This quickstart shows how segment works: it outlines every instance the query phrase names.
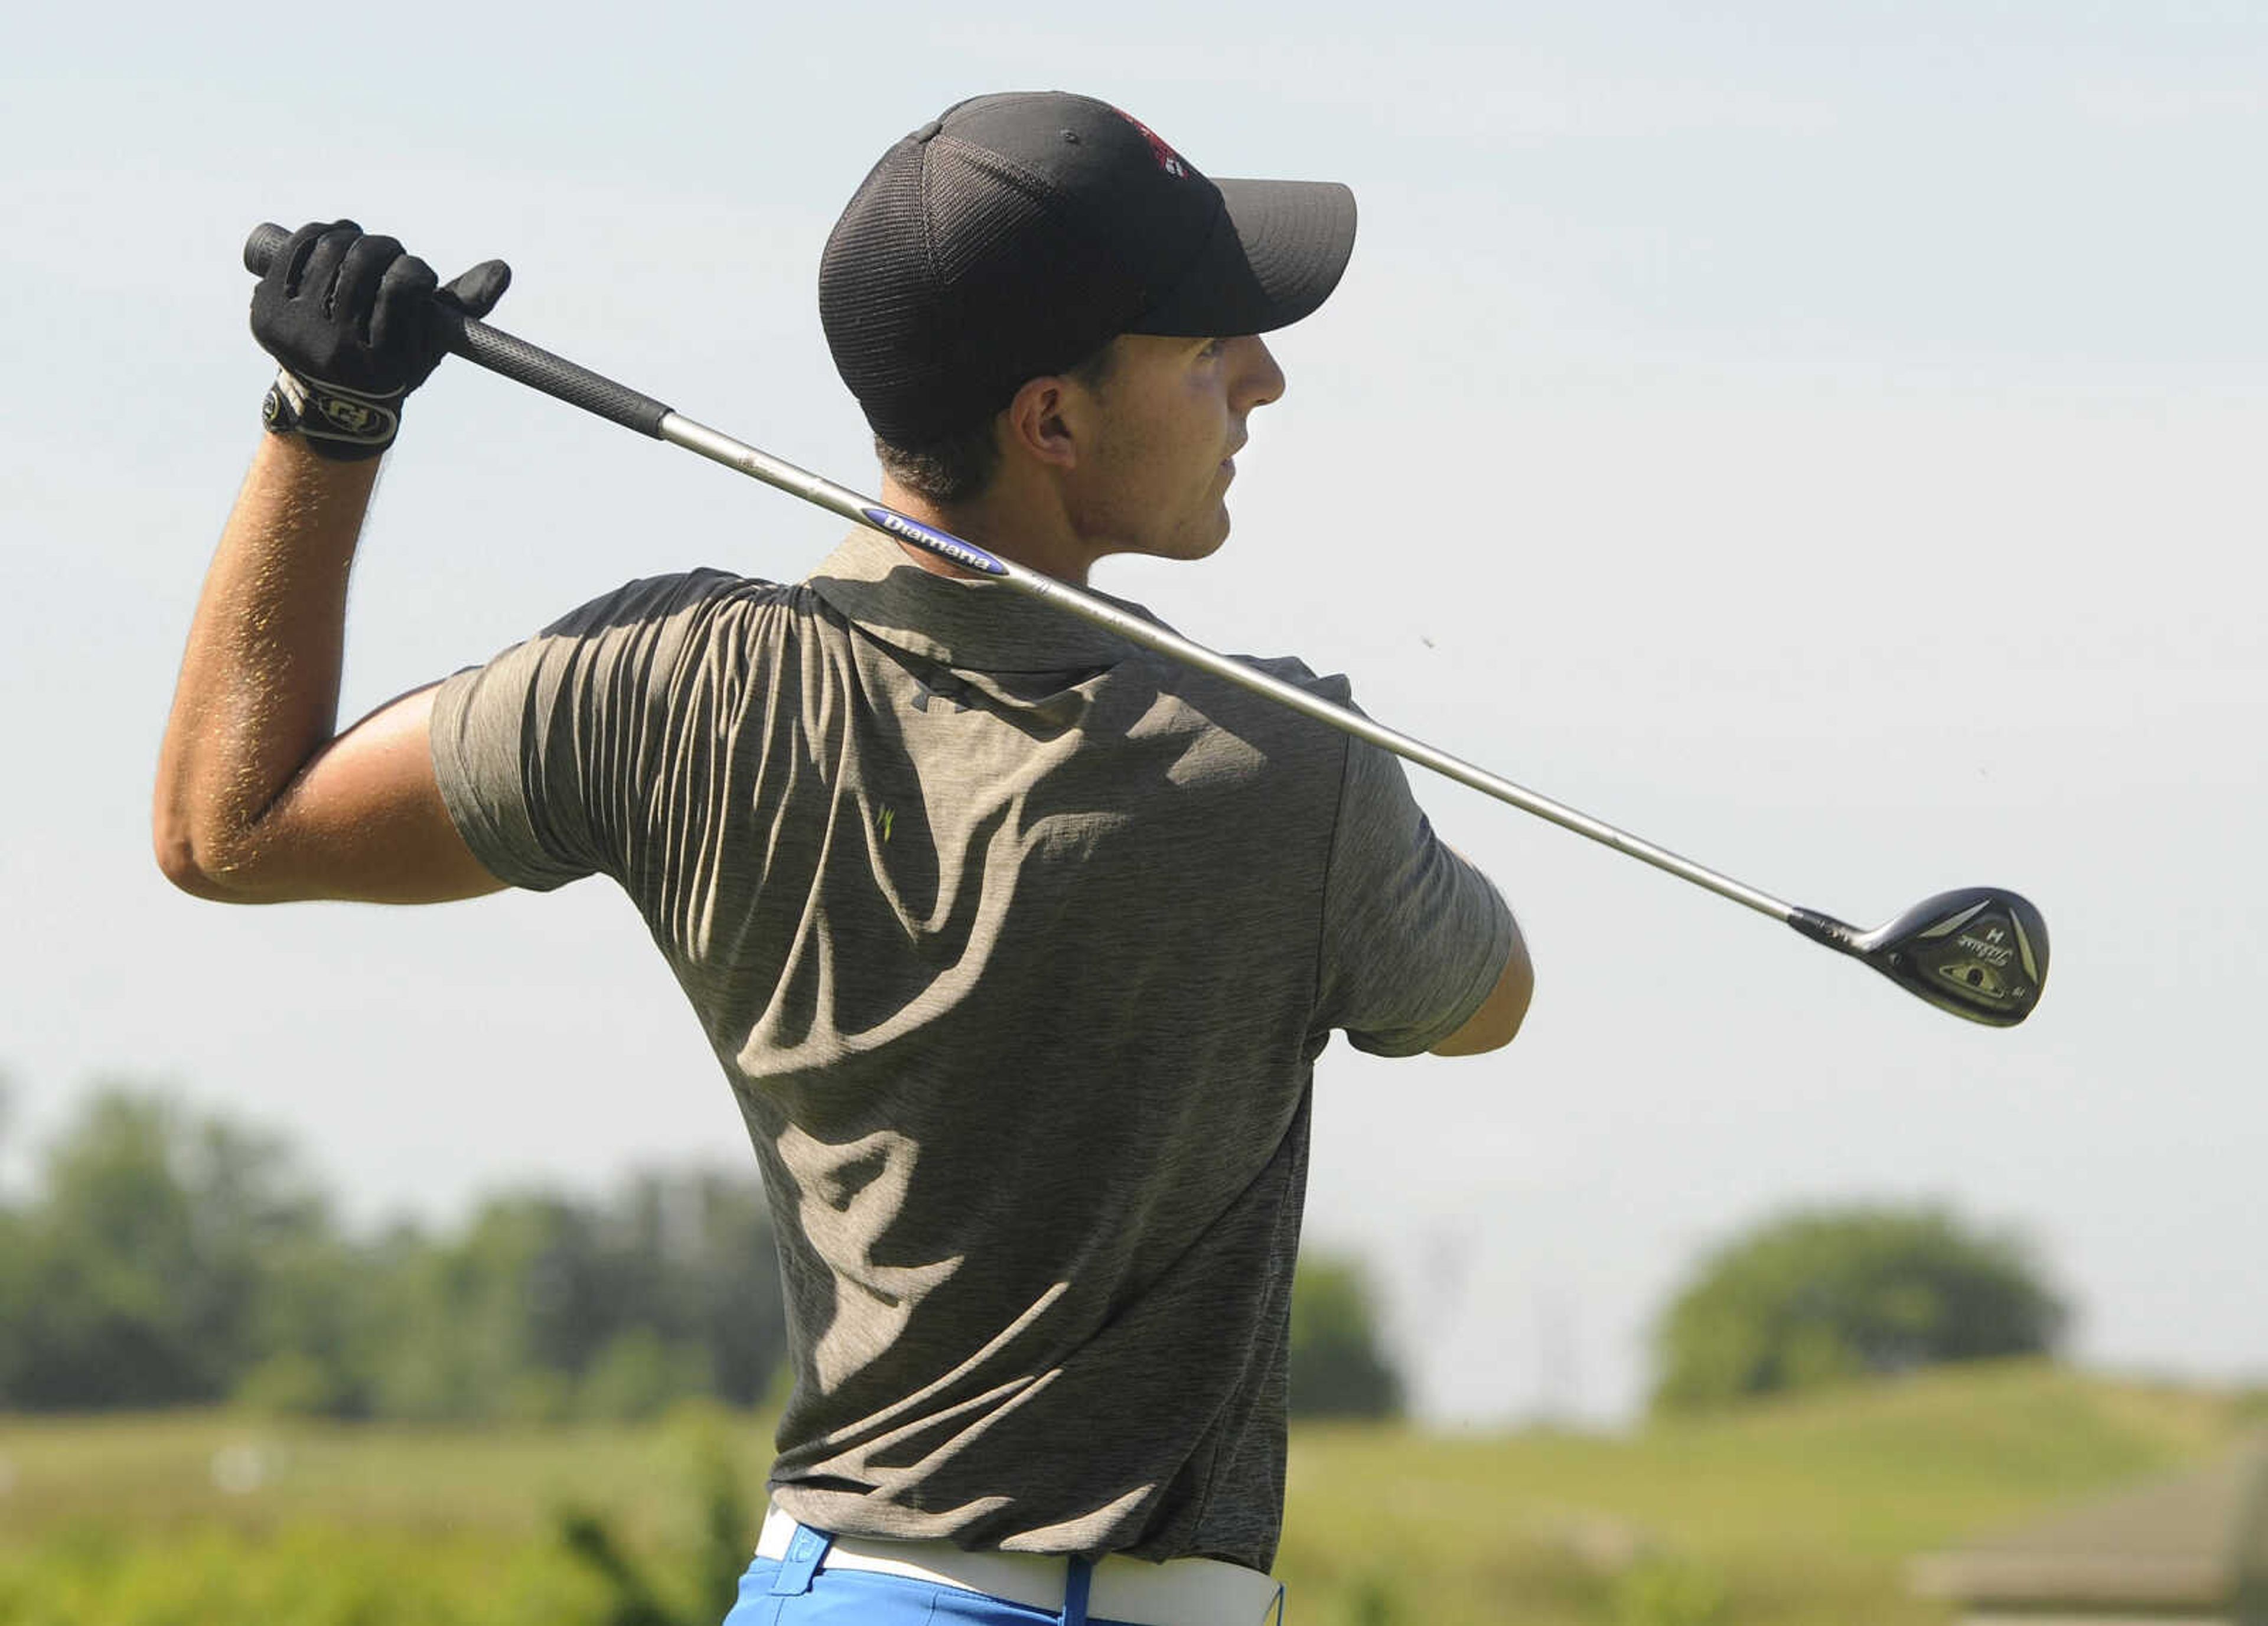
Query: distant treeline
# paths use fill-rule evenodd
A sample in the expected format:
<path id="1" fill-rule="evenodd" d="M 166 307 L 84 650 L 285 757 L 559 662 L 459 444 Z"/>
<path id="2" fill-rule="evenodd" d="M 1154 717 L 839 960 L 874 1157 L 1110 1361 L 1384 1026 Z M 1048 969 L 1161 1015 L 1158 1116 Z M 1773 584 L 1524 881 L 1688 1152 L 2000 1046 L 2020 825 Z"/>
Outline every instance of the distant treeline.
<path id="1" fill-rule="evenodd" d="M 786 1352 L 784 1315 L 769 1210 L 755 1179 L 702 1171 L 640 1174 L 603 1199 L 529 1192 L 490 1197 L 454 1232 L 402 1224 L 373 1236 L 352 1235 L 291 1148 L 281 1137 L 186 1108 L 162 1093 L 122 1085 L 92 1092 L 64 1133 L 41 1153 L 26 1201 L 0 1203 L 0 1411 L 79 1410 L 235 1402 L 298 1415 L 453 1421 L 642 1417 L 696 1394 L 749 1406 L 778 1384 Z M 1381 1415 L 1399 1409 L 1402 1385 L 1383 1352 L 1359 1272 L 1342 1262 L 1305 1262 L 1294 1292 L 1293 1408 L 1310 1414 Z"/>
<path id="2" fill-rule="evenodd" d="M 371 1238 L 352 1237 L 284 1141 L 217 1117 L 193 1115 L 159 1093 L 116 1087 L 92 1094 L 66 1133 L 44 1153 L 29 1203 L 0 1207 L 0 1408 L 26 1410 L 143 1407 L 235 1401 L 302 1414 L 445 1420 L 639 1416 L 694 1394 L 750 1404 L 771 1385 L 785 1354 L 784 1326 L 770 1225 L 759 1186 L 710 1172 L 639 1175 L 603 1202 L 541 1193 L 492 1197 L 454 1234 L 403 1224 Z"/>

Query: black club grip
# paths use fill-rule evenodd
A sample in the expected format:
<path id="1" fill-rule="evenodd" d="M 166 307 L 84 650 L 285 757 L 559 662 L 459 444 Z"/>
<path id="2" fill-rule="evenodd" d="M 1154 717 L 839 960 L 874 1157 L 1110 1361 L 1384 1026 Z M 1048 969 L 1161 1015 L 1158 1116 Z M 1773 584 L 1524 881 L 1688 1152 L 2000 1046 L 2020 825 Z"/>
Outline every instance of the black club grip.
<path id="1" fill-rule="evenodd" d="M 478 365 L 621 425 L 659 439 L 662 421 L 674 411 L 664 403 L 474 318 L 460 318 L 448 348 Z M 245 268 L 255 276 L 263 274 L 291 238 L 286 229 L 269 222 L 255 227 L 246 240 L 243 255 Z"/>

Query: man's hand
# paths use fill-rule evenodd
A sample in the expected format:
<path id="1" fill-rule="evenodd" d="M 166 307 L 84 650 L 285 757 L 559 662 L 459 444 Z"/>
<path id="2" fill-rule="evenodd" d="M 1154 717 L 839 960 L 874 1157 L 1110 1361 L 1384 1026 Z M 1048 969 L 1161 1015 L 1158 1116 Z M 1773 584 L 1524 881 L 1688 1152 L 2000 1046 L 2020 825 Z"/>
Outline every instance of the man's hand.
<path id="1" fill-rule="evenodd" d="M 267 425 L 278 433 L 298 433 L 311 450 L 334 460 L 359 460 L 380 454 L 395 438 L 402 401 L 438 366 L 455 327 L 465 318 L 488 315 L 510 283 L 510 269 L 501 261 L 487 261 L 441 288 L 432 269 L 392 238 L 365 234 L 352 221 L 307 224 L 293 234 L 254 288 L 250 321 L 254 337 L 282 365 L 262 409 Z"/>

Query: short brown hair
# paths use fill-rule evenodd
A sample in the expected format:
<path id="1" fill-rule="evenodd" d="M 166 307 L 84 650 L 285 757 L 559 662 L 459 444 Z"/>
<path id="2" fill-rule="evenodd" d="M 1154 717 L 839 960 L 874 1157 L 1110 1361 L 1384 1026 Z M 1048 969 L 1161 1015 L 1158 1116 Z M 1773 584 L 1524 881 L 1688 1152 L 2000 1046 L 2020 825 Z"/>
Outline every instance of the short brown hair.
<path id="1" fill-rule="evenodd" d="M 874 446 L 882 467 L 895 482 L 934 504 L 946 507 L 973 499 L 984 491 L 998 467 L 1000 454 L 995 433 L 998 412 L 971 426 L 915 446 L 899 445 L 877 437 Z M 1115 338 L 1063 372 L 1094 394 L 1101 395 L 1114 369 L 1117 342 Z"/>

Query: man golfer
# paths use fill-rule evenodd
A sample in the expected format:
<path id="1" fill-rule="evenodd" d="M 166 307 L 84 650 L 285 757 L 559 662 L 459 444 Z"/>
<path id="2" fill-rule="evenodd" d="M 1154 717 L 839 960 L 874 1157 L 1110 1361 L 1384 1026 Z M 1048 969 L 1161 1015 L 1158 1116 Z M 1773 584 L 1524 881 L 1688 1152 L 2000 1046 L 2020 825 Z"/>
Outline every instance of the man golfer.
<path id="1" fill-rule="evenodd" d="M 779 1429 L 770 1518 L 731 1622 L 1256 1623 L 1271 1609 L 1284 1485 L 1287 1323 L 1307 1164 L 1312 1064 L 1334 1029 L 1375 1054 L 1471 1054 L 1511 1040 L 1531 983 L 1515 922 L 1492 887 L 1432 835 L 1391 756 L 863 529 L 794 585 L 703 570 L 630 584 L 496 658 L 335 731 L 345 583 L 378 459 L 444 348 L 440 305 L 484 315 L 507 279 L 494 261 L 444 288 L 397 244 L 343 223 L 297 232 L 254 292 L 253 331 L 282 364 L 261 444 L 219 545 L 195 617 L 162 754 L 154 820 L 160 865 L 179 887 L 221 901 L 439 901 L 607 874 L 637 903 L 700 1019 L 746 1119 L 777 1221 L 795 1383 Z M 876 432 L 892 506 L 1073 583 L 1110 553 L 1202 559 L 1225 541 L 1233 455 L 1285 380 L 1259 335 L 1308 314 L 1336 284 L 1354 235 L 1351 195 L 1333 184 L 1210 180 L 1144 125 L 1097 100 L 1049 92 L 967 100 L 890 148 L 850 202 L 821 264 L 821 311 L 837 366 Z M 1285 660 L 1269 669 L 1344 700 L 1344 685 Z M 1441 1133 L 1420 1111 L 1380 1132 Z"/>

